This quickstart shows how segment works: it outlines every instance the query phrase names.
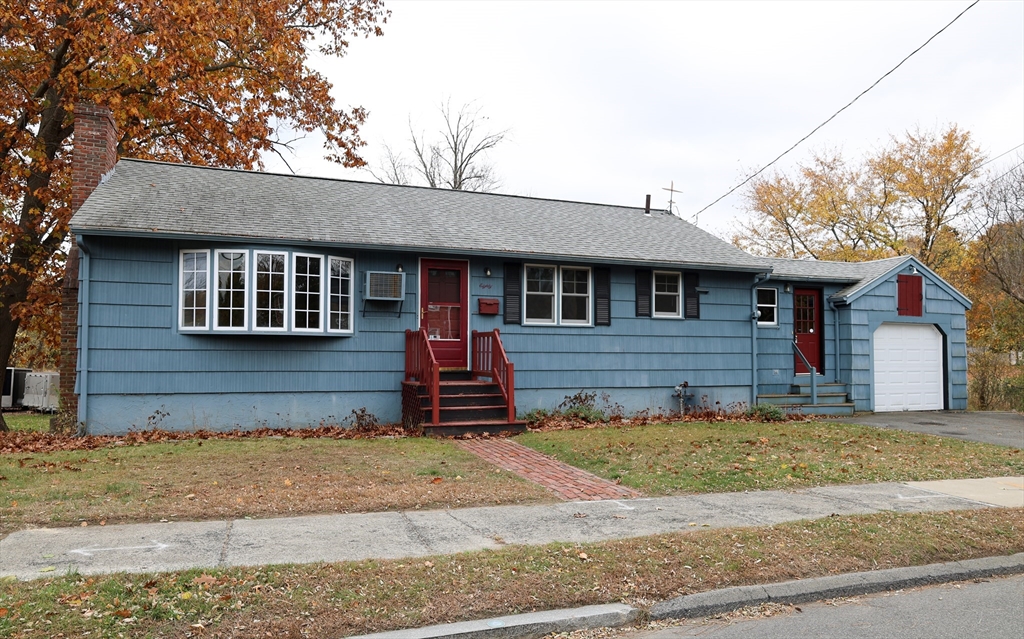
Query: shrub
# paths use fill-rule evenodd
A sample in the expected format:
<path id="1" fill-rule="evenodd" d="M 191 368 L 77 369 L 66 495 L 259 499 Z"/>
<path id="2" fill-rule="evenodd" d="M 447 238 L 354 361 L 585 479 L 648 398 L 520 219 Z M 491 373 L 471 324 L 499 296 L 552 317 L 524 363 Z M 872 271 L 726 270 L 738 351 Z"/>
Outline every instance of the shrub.
<path id="1" fill-rule="evenodd" d="M 748 408 L 745 414 L 747 418 L 762 422 L 772 422 L 783 421 L 786 419 L 786 415 L 782 408 L 773 404 L 760 404 Z"/>

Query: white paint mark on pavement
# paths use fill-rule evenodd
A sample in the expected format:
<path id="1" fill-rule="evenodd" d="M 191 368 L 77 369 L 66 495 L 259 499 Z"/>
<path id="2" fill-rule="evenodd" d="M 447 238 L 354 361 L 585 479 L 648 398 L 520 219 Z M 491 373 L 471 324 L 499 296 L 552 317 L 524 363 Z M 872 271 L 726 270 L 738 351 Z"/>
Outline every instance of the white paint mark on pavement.
<path id="1" fill-rule="evenodd" d="M 117 547 L 97 548 L 84 548 L 71 550 L 68 552 L 85 556 L 93 556 L 93 554 L 98 552 L 119 551 L 142 550 L 152 550 L 159 551 L 170 547 L 170 544 L 156 542 L 152 545 L 140 546 Z"/>

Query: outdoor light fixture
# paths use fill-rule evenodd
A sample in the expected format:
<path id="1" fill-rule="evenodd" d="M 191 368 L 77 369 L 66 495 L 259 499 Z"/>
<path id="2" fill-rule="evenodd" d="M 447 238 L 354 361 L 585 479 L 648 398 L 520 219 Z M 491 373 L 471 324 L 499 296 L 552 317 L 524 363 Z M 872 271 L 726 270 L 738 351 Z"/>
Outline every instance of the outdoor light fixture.
<path id="1" fill-rule="evenodd" d="M 396 271 L 400 273 L 404 272 L 404 270 L 403 265 L 399 263 L 399 264 L 396 265 Z"/>
<path id="2" fill-rule="evenodd" d="M 790 293 L 792 289 L 791 286 L 791 284 L 787 283 L 784 287 L 784 292 L 786 293 Z"/>
<path id="3" fill-rule="evenodd" d="M 911 265 L 911 274 L 915 275 L 919 273 L 918 272 L 915 265 Z"/>
<path id="4" fill-rule="evenodd" d="M 484 272 L 485 276 L 487 277 L 491 277 L 492 273 L 491 268 L 489 267 L 485 267 Z"/>

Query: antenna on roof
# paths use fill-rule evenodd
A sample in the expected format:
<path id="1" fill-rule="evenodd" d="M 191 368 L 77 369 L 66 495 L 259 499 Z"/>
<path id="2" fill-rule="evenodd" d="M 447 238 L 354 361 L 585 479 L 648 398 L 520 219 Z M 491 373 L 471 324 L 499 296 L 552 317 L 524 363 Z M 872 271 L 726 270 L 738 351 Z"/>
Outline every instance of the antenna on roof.
<path id="1" fill-rule="evenodd" d="M 668 213 L 675 215 L 676 213 L 676 209 L 674 201 L 674 194 L 683 192 L 675 189 L 674 188 L 674 180 L 670 182 L 670 187 L 661 189 L 664 190 L 669 191 L 670 197 L 668 204 Z"/>

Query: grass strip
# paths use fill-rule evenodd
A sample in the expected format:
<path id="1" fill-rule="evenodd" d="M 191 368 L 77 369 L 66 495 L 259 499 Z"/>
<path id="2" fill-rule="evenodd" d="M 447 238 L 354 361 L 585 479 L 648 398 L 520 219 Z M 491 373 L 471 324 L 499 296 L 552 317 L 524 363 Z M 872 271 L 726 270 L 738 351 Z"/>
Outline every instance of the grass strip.
<path id="1" fill-rule="evenodd" d="M 594 428 L 583 431 L 532 432 L 517 437 L 516 441 L 579 468 L 636 489 L 649 496 L 690 493 L 780 489 L 848 483 L 951 479 L 1024 474 L 1024 453 L 1019 449 L 906 432 L 829 422 L 758 423 L 754 422 L 684 422 L 680 423 Z"/>
<path id="2" fill-rule="evenodd" d="M 301 637 L 338 636 L 581 605 L 618 602 L 644 607 L 675 596 L 725 587 L 1024 552 L 1024 509 L 986 509 L 919 514 L 884 513 L 865 516 L 838 516 L 761 528 L 710 529 L 590 544 L 554 544 L 533 547 L 511 546 L 498 550 L 412 560 L 374 561 L 216 570 L 195 570 L 155 575 L 59 576 L 36 582 L 0 584 L 0 636 L 23 637 L 279 636 Z"/>

